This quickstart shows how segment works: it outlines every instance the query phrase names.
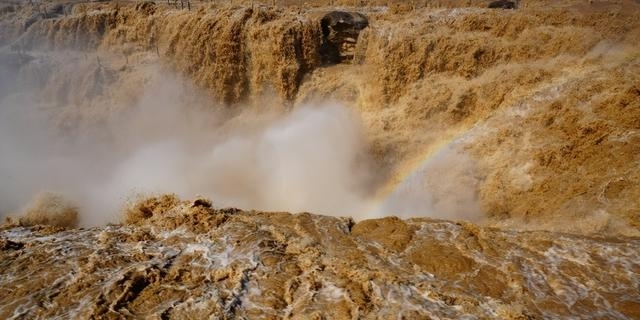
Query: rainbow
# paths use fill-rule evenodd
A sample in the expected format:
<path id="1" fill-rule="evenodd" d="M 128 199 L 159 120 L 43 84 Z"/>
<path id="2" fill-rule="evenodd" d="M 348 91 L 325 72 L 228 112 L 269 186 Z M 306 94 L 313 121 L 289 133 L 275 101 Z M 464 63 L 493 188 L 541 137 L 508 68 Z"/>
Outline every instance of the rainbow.
<path id="1" fill-rule="evenodd" d="M 460 128 L 457 130 L 449 132 L 443 135 L 445 137 L 430 145 L 419 155 L 408 161 L 400 167 L 398 171 L 384 186 L 379 189 L 373 205 L 374 211 L 380 211 L 383 205 L 391 199 L 399 190 L 403 186 L 409 183 L 410 179 L 423 170 L 430 161 L 448 147 L 462 141 L 476 126 L 472 126 L 469 128 Z"/>

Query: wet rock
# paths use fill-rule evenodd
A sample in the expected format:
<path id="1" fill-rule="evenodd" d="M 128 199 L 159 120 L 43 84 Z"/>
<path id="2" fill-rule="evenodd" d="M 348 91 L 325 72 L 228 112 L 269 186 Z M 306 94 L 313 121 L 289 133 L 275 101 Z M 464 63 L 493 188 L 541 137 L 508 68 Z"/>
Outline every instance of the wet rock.
<path id="1" fill-rule="evenodd" d="M 596 312 L 602 318 L 638 318 L 634 302 L 638 300 L 637 275 L 640 265 L 637 256 L 639 238 L 601 239 L 541 232 L 513 232 L 439 220 L 387 218 L 361 221 L 345 232 L 351 223 L 349 219 L 308 214 L 273 213 L 217 210 L 190 206 L 194 201 L 174 202 L 169 195 L 170 210 L 160 210 L 164 201 L 157 197 L 145 204 L 155 203 L 153 211 L 163 213 L 138 221 L 139 225 L 121 225 L 47 233 L 31 228 L 10 227 L 0 230 L 0 286 L 6 294 L 0 295 L 0 318 L 4 319 L 18 313 L 25 318 L 56 318 L 72 315 L 76 318 L 208 318 L 212 315 L 225 319 L 237 318 L 322 319 L 387 319 L 400 314 L 410 319 L 444 318 L 455 319 L 471 316 L 494 319 L 584 318 Z M 26 249 L 15 253 L 23 242 Z M 38 292 L 38 299 L 30 299 L 34 292 Z"/>
<path id="2" fill-rule="evenodd" d="M 488 8 L 497 9 L 516 9 L 516 3 L 512 1 L 504 0 L 499 0 L 491 2 L 488 6 Z"/>
<path id="3" fill-rule="evenodd" d="M 24 244 L 19 242 L 15 242 L 7 239 L 5 238 L 0 238 L 0 251 L 5 250 L 18 250 L 23 248 Z"/>
<path id="4" fill-rule="evenodd" d="M 211 200 L 203 198 L 199 198 L 195 200 L 194 200 L 191 206 L 193 208 L 197 207 L 210 208 L 212 207 L 212 203 Z"/>
<path id="5" fill-rule="evenodd" d="M 356 12 L 337 11 L 333 11 L 326 14 L 321 20 L 321 25 L 323 37 L 323 42 L 320 51 L 322 57 L 323 63 L 330 64 L 338 63 L 353 59 L 353 52 L 360 32 L 369 25 L 367 17 L 360 13 Z"/>
<path id="6" fill-rule="evenodd" d="M 47 12 L 49 17 L 52 18 L 57 16 L 62 15 L 65 13 L 65 6 L 62 4 L 53 4 L 47 8 Z"/>

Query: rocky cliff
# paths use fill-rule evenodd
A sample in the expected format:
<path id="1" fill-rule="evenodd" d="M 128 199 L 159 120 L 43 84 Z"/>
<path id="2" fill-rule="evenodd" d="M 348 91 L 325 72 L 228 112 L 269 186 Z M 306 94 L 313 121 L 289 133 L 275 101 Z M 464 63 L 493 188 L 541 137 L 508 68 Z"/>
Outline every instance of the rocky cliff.
<path id="1" fill-rule="evenodd" d="M 639 318 L 640 183 L 640 4 L 636 1 L 518 1 L 514 9 L 489 9 L 489 1 L 344 1 L 237 1 L 191 2 L 182 10 L 180 2 L 45 2 L 0 4 L 0 216 L 7 221 L 0 229 L 0 318 L 200 318 L 212 315 L 222 318 L 470 318 L 529 319 L 574 317 L 600 319 Z M 149 198 L 131 197 L 139 191 Z"/>

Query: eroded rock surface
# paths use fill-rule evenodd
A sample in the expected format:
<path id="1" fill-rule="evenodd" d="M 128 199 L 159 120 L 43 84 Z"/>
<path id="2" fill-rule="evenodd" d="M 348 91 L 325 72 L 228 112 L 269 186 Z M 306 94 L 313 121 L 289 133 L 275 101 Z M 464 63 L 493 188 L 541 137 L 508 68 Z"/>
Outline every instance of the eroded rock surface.
<path id="1" fill-rule="evenodd" d="M 351 318 L 430 318 L 449 319 L 470 318 L 531 319 L 574 317 L 589 319 L 633 319 L 639 317 L 640 238 L 593 238 L 543 232 L 510 232 L 439 220 L 386 218 L 355 223 L 350 219 L 307 214 L 246 212 L 235 209 L 214 209 L 169 197 L 154 199 L 136 207 L 148 209 L 150 214 L 131 218 L 128 225 L 113 225 L 102 228 L 59 230 L 49 228 L 5 226 L 0 233 L 2 240 L 0 255 L 0 318 L 68 318 L 205 318 L 212 315 L 222 318 L 346 319 Z"/>
<path id="2" fill-rule="evenodd" d="M 438 220 L 388 218 L 356 222 L 350 219 L 303 214 L 248 212 L 235 209 L 217 209 L 204 198 L 185 203 L 170 195 L 146 200 L 128 210 L 124 224 L 76 230 L 77 218 L 97 213 L 76 211 L 76 207 L 49 197 L 27 209 L 22 220 L 0 227 L 0 319 L 41 318 L 280 318 L 315 319 L 369 318 L 626 319 L 640 319 L 640 218 L 640 131 L 640 30 L 638 1 L 529 1 L 519 3 L 518 10 L 489 10 L 487 1 L 404 2 L 384 8 L 389 2 L 371 1 L 361 14 L 339 12 L 321 22 L 325 13 L 352 5 L 353 1 L 339 0 L 322 9 L 256 5 L 230 0 L 220 4 L 207 3 L 189 12 L 161 3 L 78 3 L 64 6 L 0 5 L 0 72 L 11 76 L 0 80 L 0 97 L 12 96 L 26 82 L 35 86 L 26 92 L 47 103 L 43 109 L 62 133 L 79 136 L 134 107 L 156 65 L 170 68 L 212 95 L 203 100 L 216 102 L 229 112 L 253 106 L 260 112 L 285 105 L 295 108 L 315 100 L 342 101 L 356 112 L 366 130 L 369 150 L 382 174 L 379 194 L 410 192 L 424 180 L 430 183 L 419 196 L 453 196 L 453 204 L 475 199 L 487 226 L 522 230 L 508 231 Z M 332 42 L 337 62 L 354 58 L 355 63 L 323 67 L 323 45 Z M 430 157 L 446 164 L 428 172 L 418 165 Z M 5 170 L 12 176 L 39 176 L 47 172 Z M 200 104 L 195 94 L 186 94 L 180 105 Z M 3 158 L 19 149 L 3 143 Z M 16 135 L 17 146 L 24 146 L 27 135 Z M 101 206 L 108 204 L 107 193 L 98 193 Z M 3 179 L 4 186 L 12 192 L 16 184 Z M 105 179 L 90 179 L 89 189 Z M 188 179 L 167 179 L 172 184 Z M 143 128 L 158 129 L 156 122 Z"/>

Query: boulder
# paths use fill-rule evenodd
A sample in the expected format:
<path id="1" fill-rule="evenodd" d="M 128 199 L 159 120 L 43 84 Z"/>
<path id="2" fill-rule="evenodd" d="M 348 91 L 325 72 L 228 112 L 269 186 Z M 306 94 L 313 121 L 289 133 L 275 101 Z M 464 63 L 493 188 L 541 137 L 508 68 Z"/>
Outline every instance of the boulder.
<path id="1" fill-rule="evenodd" d="M 369 25 L 367 17 L 362 14 L 357 12 L 335 11 L 331 11 L 323 16 L 321 20 L 321 25 L 323 37 L 323 41 L 320 49 L 320 53 L 324 63 L 329 64 L 339 63 L 353 58 L 353 51 L 360 32 Z"/>
<path id="2" fill-rule="evenodd" d="M 504 0 L 498 0 L 496 1 L 492 1 L 488 6 L 488 8 L 497 9 L 516 9 L 516 3 L 512 1 Z"/>

